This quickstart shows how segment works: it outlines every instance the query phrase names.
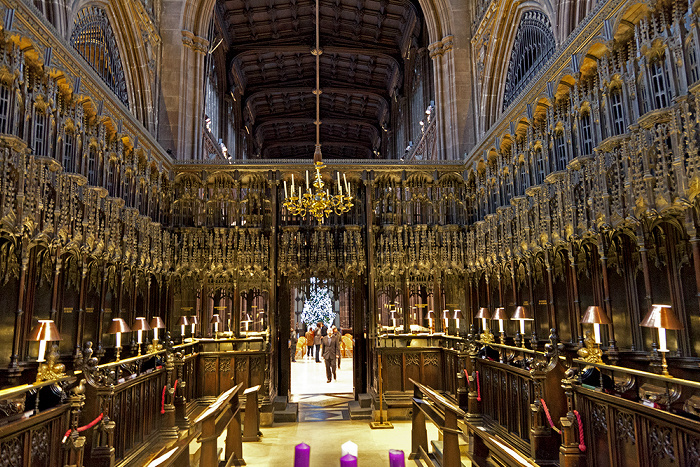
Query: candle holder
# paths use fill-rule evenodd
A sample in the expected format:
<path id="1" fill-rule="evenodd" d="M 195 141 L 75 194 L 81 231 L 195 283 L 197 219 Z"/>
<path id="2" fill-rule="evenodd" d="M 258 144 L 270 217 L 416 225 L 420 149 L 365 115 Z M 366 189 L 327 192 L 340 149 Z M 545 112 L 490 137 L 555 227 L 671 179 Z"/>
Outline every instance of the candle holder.
<path id="1" fill-rule="evenodd" d="M 652 305 L 652 308 L 640 324 L 641 327 L 657 328 L 659 333 L 659 347 L 658 352 L 661 353 L 662 361 L 662 376 L 672 377 L 668 371 L 668 366 L 665 354 L 669 351 L 667 347 L 666 334 L 666 329 L 677 330 L 682 330 L 683 326 L 673 311 L 670 305 Z"/>
<path id="2" fill-rule="evenodd" d="M 482 320 L 482 333 L 480 336 L 481 340 L 486 343 L 490 343 L 494 342 L 494 337 L 493 333 L 489 329 L 488 322 L 491 318 L 491 315 L 488 309 L 489 308 L 481 307 L 475 316 L 475 318 L 478 318 Z"/>
<path id="3" fill-rule="evenodd" d="M 530 315 L 527 309 L 523 306 L 517 306 L 511 320 L 515 320 L 519 321 L 519 333 L 516 333 L 517 345 L 525 349 L 525 321 L 532 321 L 533 319 Z"/>
<path id="4" fill-rule="evenodd" d="M 140 356 L 142 350 L 141 348 L 143 340 L 143 332 L 152 330 L 147 322 L 145 317 L 137 317 L 132 327 L 132 331 L 137 331 L 137 356 Z"/>
<path id="5" fill-rule="evenodd" d="M 159 329 L 165 329 L 165 324 L 162 318 L 158 316 L 156 316 L 151 319 L 150 324 L 151 329 L 154 331 L 154 337 L 151 344 L 148 345 L 147 349 L 147 353 L 151 353 L 156 352 L 162 350 L 162 346 L 159 342 Z"/>
<path id="6" fill-rule="evenodd" d="M 121 346 L 121 334 L 125 332 L 130 332 L 131 330 L 124 320 L 125 319 L 119 318 L 113 318 L 113 319 L 108 331 L 109 334 L 115 334 L 115 344 L 116 360 L 119 361 L 120 360 Z"/>

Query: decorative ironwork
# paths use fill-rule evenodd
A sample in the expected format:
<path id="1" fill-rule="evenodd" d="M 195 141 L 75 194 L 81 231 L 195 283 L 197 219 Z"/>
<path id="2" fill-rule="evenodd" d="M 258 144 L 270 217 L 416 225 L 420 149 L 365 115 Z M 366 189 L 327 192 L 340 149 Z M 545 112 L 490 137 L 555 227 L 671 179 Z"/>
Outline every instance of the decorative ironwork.
<path id="1" fill-rule="evenodd" d="M 550 23 L 546 15 L 540 11 L 531 10 L 524 13 L 517 31 L 512 51 L 506 80 L 503 104 L 504 111 L 510 105 L 540 67 L 554 52 L 556 44 Z"/>
<path id="2" fill-rule="evenodd" d="M 94 6 L 88 6 L 78 11 L 70 40 L 71 44 L 99 75 L 125 106 L 129 107 L 128 97 L 125 77 L 115 37 L 105 10 Z"/>

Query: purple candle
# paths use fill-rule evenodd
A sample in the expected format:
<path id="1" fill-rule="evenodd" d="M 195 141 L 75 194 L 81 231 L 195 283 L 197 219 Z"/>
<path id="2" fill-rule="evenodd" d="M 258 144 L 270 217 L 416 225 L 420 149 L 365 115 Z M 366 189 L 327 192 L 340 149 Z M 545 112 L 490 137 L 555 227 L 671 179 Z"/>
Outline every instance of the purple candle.
<path id="1" fill-rule="evenodd" d="M 341 457 L 340 460 L 340 467 L 357 467 L 357 457 L 354 456 L 350 454 L 346 454 L 346 455 Z"/>
<path id="2" fill-rule="evenodd" d="M 295 446 L 295 454 L 294 467 L 309 467 L 310 457 L 310 446 L 304 443 L 301 443 Z"/>
<path id="3" fill-rule="evenodd" d="M 393 450 L 389 450 L 389 455 L 390 467 L 405 467 L 405 458 L 403 450 L 395 450 L 391 449 Z"/>

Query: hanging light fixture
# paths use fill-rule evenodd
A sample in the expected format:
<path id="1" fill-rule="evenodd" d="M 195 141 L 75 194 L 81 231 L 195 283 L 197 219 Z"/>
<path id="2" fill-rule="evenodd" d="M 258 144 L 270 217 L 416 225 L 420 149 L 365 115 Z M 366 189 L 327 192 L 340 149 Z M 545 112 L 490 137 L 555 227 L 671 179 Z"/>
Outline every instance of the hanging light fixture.
<path id="1" fill-rule="evenodd" d="M 290 213 L 303 217 L 308 214 L 316 218 L 320 223 L 333 212 L 339 215 L 349 210 L 354 205 L 353 200 L 345 174 L 343 174 L 343 184 L 337 171 L 337 194 L 331 195 L 330 188 L 324 189 L 325 185 L 322 179 L 321 172 L 325 167 L 322 161 L 320 138 L 320 96 L 322 92 L 320 88 L 320 57 L 323 52 L 320 47 L 320 26 L 319 0 L 316 0 L 316 46 L 311 52 L 316 58 L 316 87 L 313 92 L 316 97 L 316 140 L 314 156 L 313 183 L 309 182 L 309 170 L 306 171 L 306 182 L 304 191 L 301 183 L 296 187 L 293 173 L 291 179 L 291 191 L 288 191 L 286 180 L 284 181 L 285 199 L 283 204 Z"/>

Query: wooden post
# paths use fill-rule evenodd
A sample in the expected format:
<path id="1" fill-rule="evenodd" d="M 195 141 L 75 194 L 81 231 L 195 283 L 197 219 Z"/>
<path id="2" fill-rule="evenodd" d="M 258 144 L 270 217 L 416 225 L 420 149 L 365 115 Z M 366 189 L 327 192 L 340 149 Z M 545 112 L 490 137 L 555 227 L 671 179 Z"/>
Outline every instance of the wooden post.
<path id="1" fill-rule="evenodd" d="M 425 415 L 421 410 L 419 405 L 422 400 L 422 395 L 418 386 L 414 386 L 413 408 L 412 413 L 411 448 L 411 452 L 409 455 L 409 459 L 415 459 L 419 457 L 420 449 L 422 449 L 427 452 L 428 448 L 426 424 Z"/>
<path id="2" fill-rule="evenodd" d="M 253 441 L 259 441 L 261 433 L 259 429 L 260 425 L 260 420 L 258 402 L 258 392 L 261 386 L 259 385 L 246 389 L 243 394 L 246 396 L 246 403 L 244 419 L 244 427 L 242 441 L 246 442 Z"/>

